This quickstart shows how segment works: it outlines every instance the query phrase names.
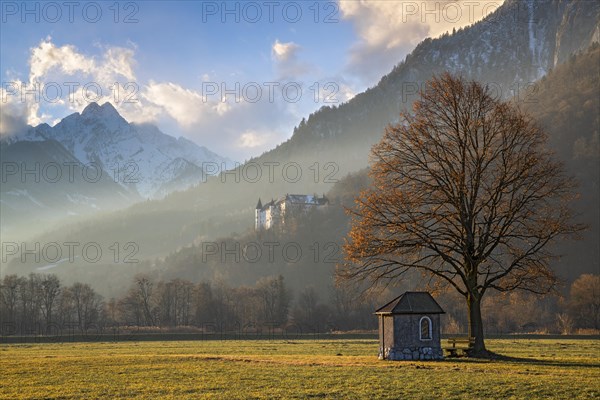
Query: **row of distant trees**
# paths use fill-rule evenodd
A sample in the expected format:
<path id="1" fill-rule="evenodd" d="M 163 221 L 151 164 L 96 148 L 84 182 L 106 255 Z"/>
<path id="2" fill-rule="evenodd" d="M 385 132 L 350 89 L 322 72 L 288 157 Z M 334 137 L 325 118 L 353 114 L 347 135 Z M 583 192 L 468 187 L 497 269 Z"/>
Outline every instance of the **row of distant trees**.
<path id="1" fill-rule="evenodd" d="M 181 327 L 229 331 L 265 331 L 276 328 L 280 329 L 293 324 L 296 332 L 322 332 L 334 330 L 365 329 L 374 329 L 376 325 L 372 312 L 376 302 L 372 300 L 355 301 L 348 291 L 332 288 L 330 298 L 324 299 L 312 285 L 293 296 L 282 276 L 264 277 L 253 286 L 232 287 L 222 282 L 206 282 L 194 283 L 188 280 L 176 279 L 164 281 L 137 275 L 126 294 L 118 298 L 105 299 L 88 284 L 76 283 L 70 286 L 63 286 L 58 277 L 51 274 L 31 274 L 27 276 L 7 275 L 0 283 L 0 323 L 2 335 L 31 334 L 42 335 L 65 331 L 84 334 L 89 330 L 109 332 L 115 326 L 176 329 Z"/>
<path id="2" fill-rule="evenodd" d="M 254 286 L 231 287 L 222 282 L 206 282 L 196 283 L 186 280 L 155 281 L 143 276 L 136 277 L 127 293 L 119 298 L 104 299 L 88 284 L 78 283 L 68 286 L 62 284 L 57 276 L 50 274 L 31 274 L 27 276 L 7 275 L 0 283 L 0 321 L 3 335 L 41 335 L 67 331 L 77 333 L 109 331 L 115 327 L 138 327 L 148 329 L 217 329 L 225 331 L 267 331 L 293 325 L 295 332 L 320 332 L 376 329 L 376 321 L 372 314 L 376 306 L 389 299 L 390 292 L 379 298 L 372 297 L 359 300 L 348 290 L 332 287 L 328 298 L 310 286 L 293 295 L 281 276 L 261 278 Z M 549 296 L 542 298 L 526 293 L 518 292 L 490 296 L 483 305 L 483 314 L 488 333 L 533 332 L 572 333 L 584 329 L 600 330 L 600 276 L 587 274 L 579 277 L 571 286 L 567 297 Z M 437 294 L 438 300 L 446 310 L 443 331 L 450 334 L 465 333 L 468 322 L 461 298 L 452 292 Z"/>

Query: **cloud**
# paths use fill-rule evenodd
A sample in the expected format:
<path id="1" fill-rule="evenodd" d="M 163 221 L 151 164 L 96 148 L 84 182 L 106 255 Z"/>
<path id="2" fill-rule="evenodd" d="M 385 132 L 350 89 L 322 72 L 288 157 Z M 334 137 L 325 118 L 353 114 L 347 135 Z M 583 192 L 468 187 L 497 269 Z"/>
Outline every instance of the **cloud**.
<path id="1" fill-rule="evenodd" d="M 272 47 L 272 52 L 273 56 L 277 61 L 281 62 L 285 62 L 295 58 L 300 47 L 296 44 L 292 42 L 284 43 L 279 42 L 279 40 L 276 40 Z"/>
<path id="2" fill-rule="evenodd" d="M 276 64 L 276 68 L 280 79 L 285 80 L 291 80 L 307 73 L 311 71 L 312 68 L 307 64 L 300 61 L 298 55 L 301 49 L 299 45 L 293 42 L 283 43 L 276 39 L 271 48 L 272 57 Z"/>
<path id="3" fill-rule="evenodd" d="M 193 90 L 187 89 L 177 84 L 169 82 L 158 83 L 151 81 L 146 85 L 142 94 L 144 100 L 150 104 L 160 107 L 184 129 L 190 128 L 207 118 L 215 118 L 224 116 L 232 109 L 229 103 L 218 100 L 212 100 L 198 92 Z"/>
<path id="4" fill-rule="evenodd" d="M 201 95 L 197 93 L 170 82 L 164 83 L 156 83 L 152 81 L 145 88 L 143 95 L 146 100 L 158 106 L 163 107 L 168 114 L 184 127 L 188 127 L 198 122 L 200 118 L 203 104 Z"/>
<path id="5" fill-rule="evenodd" d="M 356 94 L 352 87 L 350 85 L 343 83 L 339 84 L 338 83 L 339 92 L 337 96 L 337 100 L 338 99 L 340 103 L 346 102 L 350 100 L 356 96 Z"/>
<path id="6" fill-rule="evenodd" d="M 134 51 L 128 48 L 114 47 L 108 47 L 100 59 L 82 54 L 73 46 L 69 44 L 57 47 L 51 40 L 49 36 L 36 47 L 31 49 L 31 53 L 29 61 L 30 71 L 29 82 L 42 82 L 53 72 L 59 72 L 63 75 L 73 76 L 80 74 L 96 78 L 99 83 L 107 83 L 116 78 L 124 78 L 131 81 L 135 79 L 134 70 Z"/>
<path id="7" fill-rule="evenodd" d="M 28 111 L 26 105 L 12 94 L 13 88 L 8 86 L 0 88 L 0 100 L 1 104 L 0 109 L 0 137 L 3 138 L 7 136 L 16 134 L 27 129 L 27 115 Z M 18 83 L 14 82 L 16 87 Z"/>
<path id="8" fill-rule="evenodd" d="M 158 83 L 151 81 L 146 85 L 138 84 L 134 70 L 136 65 L 134 49 L 118 47 L 105 47 L 99 56 L 90 56 L 81 52 L 74 46 L 67 44 L 58 47 L 49 36 L 30 50 L 28 83 L 19 83 L 21 90 L 36 87 L 41 88 L 41 96 L 22 96 L 17 92 L 12 98 L 21 100 L 26 111 L 26 122 L 34 126 L 44 122 L 55 122 L 54 116 L 41 112 L 42 108 L 46 109 L 59 104 L 72 111 L 80 111 L 92 101 L 100 103 L 111 102 L 123 117 L 129 121 L 139 123 L 156 122 L 166 114 L 175 120 L 184 128 L 194 125 L 208 112 L 212 112 L 216 115 L 224 115 L 227 111 L 227 104 L 206 104 L 198 93 L 171 82 Z M 48 101 L 42 88 L 57 85 L 62 91 L 62 97 Z M 13 107 L 7 114 L 16 115 Z"/>
<path id="9" fill-rule="evenodd" d="M 37 125 L 44 122 L 53 122 L 56 118 L 41 110 L 62 105 L 73 111 L 79 111 L 92 101 L 101 103 L 109 101 L 118 107 L 121 101 L 131 99 L 127 95 L 136 90 L 134 50 L 120 47 L 109 47 L 98 57 L 83 54 L 74 46 L 68 44 L 61 46 L 54 45 L 51 37 L 46 37 L 37 46 L 30 49 L 28 82 L 14 80 L 9 83 L 18 86 L 18 90 L 12 94 L 13 100 L 18 99 L 26 110 L 26 122 L 31 125 Z M 114 82 L 119 82 L 118 88 Z"/>
<path id="10" fill-rule="evenodd" d="M 90 59 L 77 52 L 74 46 L 68 45 L 57 47 L 51 42 L 51 38 L 47 38 L 40 43 L 37 47 L 31 49 L 31 55 L 29 60 L 30 70 L 29 79 L 30 83 L 43 81 L 46 75 L 53 69 L 59 69 L 63 74 L 72 75 L 79 72 L 89 74 L 97 68 L 93 59 Z"/>
<path id="11" fill-rule="evenodd" d="M 259 102 L 246 102 L 243 97 L 237 103 L 234 95 L 228 96 L 226 101 L 222 101 L 220 92 L 211 96 L 175 83 L 150 81 L 143 89 L 140 97 L 144 108 L 157 107 L 157 121 L 164 131 L 172 134 L 177 131 L 181 131 L 189 138 L 209 147 L 213 151 L 240 160 L 246 158 L 251 154 L 265 151 L 284 140 L 292 130 L 293 126 L 288 126 L 290 120 L 294 121 L 293 107 L 280 99 L 280 94 L 276 94 L 275 101 L 271 102 L 265 92 Z M 175 123 L 172 130 L 168 125 Z M 126 119 L 131 120 L 127 115 L 123 114 Z"/>
<path id="12" fill-rule="evenodd" d="M 135 63 L 134 56 L 134 52 L 132 49 L 116 47 L 108 48 L 103 57 L 103 63 L 97 71 L 97 75 L 105 82 L 116 77 L 122 77 L 130 81 L 136 80 L 133 70 Z"/>
<path id="13" fill-rule="evenodd" d="M 349 70 L 372 84 L 399 62 L 421 41 L 427 37 L 436 37 L 446 32 L 475 23 L 500 6 L 504 0 L 459 1 L 445 0 L 418 1 L 400 0 L 339 0 L 342 18 L 351 22 L 358 36 L 358 40 L 349 50 Z"/>
<path id="14" fill-rule="evenodd" d="M 246 148 L 253 149 L 264 145 L 268 143 L 271 136 L 273 135 L 270 133 L 260 133 L 252 130 L 248 130 L 240 135 L 237 141 L 237 146 L 242 148 Z"/>

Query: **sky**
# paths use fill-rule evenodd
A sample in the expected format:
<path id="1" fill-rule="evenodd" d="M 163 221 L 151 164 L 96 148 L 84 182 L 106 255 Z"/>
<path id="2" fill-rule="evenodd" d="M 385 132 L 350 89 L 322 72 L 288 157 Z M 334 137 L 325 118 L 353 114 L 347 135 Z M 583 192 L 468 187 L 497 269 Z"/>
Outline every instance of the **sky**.
<path id="1" fill-rule="evenodd" d="M 129 122 L 154 124 L 167 134 L 185 137 L 221 155 L 240 162 L 259 155 L 288 139 L 301 120 L 324 106 L 337 106 L 377 83 L 421 41 L 476 22 L 497 9 L 504 0 L 457 1 L 353 0 L 309 1 L 146 1 L 0 2 L 0 71 L 2 75 L 0 135 L 10 135 L 27 125 L 54 124 L 73 112 L 81 112 L 92 100 L 101 104 L 109 100 Z"/>

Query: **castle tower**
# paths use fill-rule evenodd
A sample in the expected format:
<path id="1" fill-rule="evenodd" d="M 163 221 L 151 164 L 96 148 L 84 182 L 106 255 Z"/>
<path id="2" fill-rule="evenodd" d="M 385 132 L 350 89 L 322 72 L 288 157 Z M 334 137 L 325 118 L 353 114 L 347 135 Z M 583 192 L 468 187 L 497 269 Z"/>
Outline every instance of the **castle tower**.
<path id="1" fill-rule="evenodd" d="M 262 205 L 261 199 L 259 198 L 255 211 L 255 230 L 260 230 L 262 227 L 261 214 L 263 206 Z"/>

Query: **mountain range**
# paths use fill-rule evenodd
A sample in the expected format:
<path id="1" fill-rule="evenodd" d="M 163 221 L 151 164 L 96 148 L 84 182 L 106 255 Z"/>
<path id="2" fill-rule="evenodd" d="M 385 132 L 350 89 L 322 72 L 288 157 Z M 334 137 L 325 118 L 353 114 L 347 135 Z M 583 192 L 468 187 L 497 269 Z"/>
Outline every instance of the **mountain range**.
<path id="1" fill-rule="evenodd" d="M 91 103 L 81 112 L 69 115 L 53 127 L 42 124 L 5 138 L 1 142 L 3 167 L 10 168 L 3 177 L 1 195 L 3 219 L 2 230 L 13 229 L 15 222 L 47 221 L 55 222 L 63 216 L 89 215 L 100 210 L 105 211 L 123 208 L 145 199 L 163 197 L 174 191 L 186 189 L 205 180 L 204 163 L 215 163 L 229 167 L 232 162 L 182 137 L 176 138 L 163 133 L 153 125 L 128 123 L 109 102 L 102 105 Z M 24 171 L 38 169 L 38 183 L 34 174 L 23 175 Z M 76 171 L 69 171 L 70 162 L 76 164 Z M 56 173 L 62 177 L 54 182 Z M 96 182 L 96 174 L 100 175 Z"/>

